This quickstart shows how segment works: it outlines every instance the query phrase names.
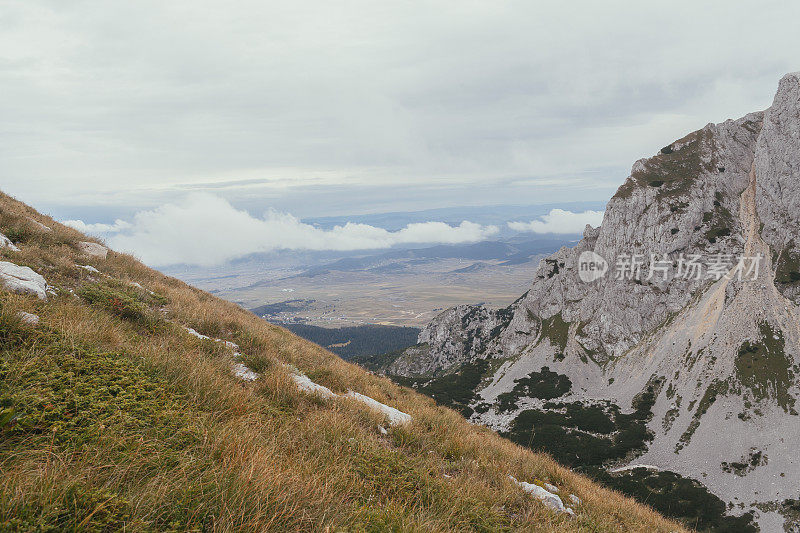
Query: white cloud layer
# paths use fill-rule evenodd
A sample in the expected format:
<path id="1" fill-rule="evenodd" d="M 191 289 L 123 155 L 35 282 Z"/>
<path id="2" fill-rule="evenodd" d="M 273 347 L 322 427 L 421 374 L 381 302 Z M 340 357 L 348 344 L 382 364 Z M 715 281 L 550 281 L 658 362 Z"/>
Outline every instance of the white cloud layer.
<path id="1" fill-rule="evenodd" d="M 92 234 L 101 234 L 116 233 L 122 231 L 131 227 L 130 223 L 120 219 L 116 219 L 114 224 L 96 223 L 86 223 L 81 220 L 67 220 L 62 222 L 62 224 L 73 228 L 83 233 Z"/>
<path id="2" fill-rule="evenodd" d="M 109 245 L 116 250 L 132 253 L 150 265 L 159 266 L 182 263 L 206 266 L 214 265 L 253 253 L 274 251 L 283 249 L 330 250 L 338 251 L 388 248 L 397 244 L 428 243 L 458 244 L 481 241 L 497 233 L 500 228 L 463 221 L 458 227 L 439 222 L 412 223 L 397 231 L 391 231 L 365 224 L 349 223 L 326 230 L 302 222 L 291 214 L 269 211 L 261 218 L 252 217 L 248 212 L 237 209 L 220 197 L 206 193 L 195 193 L 186 197 L 183 202 L 166 204 L 156 209 L 137 213 L 131 224 L 118 219 L 114 225 L 102 224 L 86 224 L 79 220 L 68 221 L 71 227 L 97 234 L 105 234 Z"/>
<path id="3" fill-rule="evenodd" d="M 560 209 L 553 209 L 547 215 L 543 215 L 540 220 L 535 220 L 528 222 L 509 222 L 508 226 L 513 230 L 521 232 L 548 233 L 566 234 L 573 233 L 582 233 L 587 223 L 597 228 L 602 222 L 603 216 L 603 211 L 588 211 L 577 213 Z"/>

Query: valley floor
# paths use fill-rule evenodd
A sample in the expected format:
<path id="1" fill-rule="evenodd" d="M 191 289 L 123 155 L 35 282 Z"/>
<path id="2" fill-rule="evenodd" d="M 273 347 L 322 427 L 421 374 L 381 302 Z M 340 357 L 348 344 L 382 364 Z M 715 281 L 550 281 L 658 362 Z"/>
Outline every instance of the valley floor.
<path id="1" fill-rule="evenodd" d="M 417 327 L 423 326 L 445 308 L 459 304 L 484 302 L 488 305 L 503 307 L 514 301 L 520 293 L 526 290 L 537 264 L 536 260 L 517 265 L 498 265 L 496 261 L 478 261 L 462 259 L 446 259 L 408 267 L 393 272 L 343 271 L 331 271 L 312 276 L 300 276 L 296 271 L 266 272 L 262 269 L 253 272 L 247 271 L 221 279 L 208 272 L 200 274 L 187 271 L 172 272 L 182 279 L 217 296 L 249 308 L 289 301 L 300 301 L 302 305 L 294 306 L 267 318 L 274 320 L 292 321 L 325 327 L 337 327 L 366 324 L 376 324 Z M 464 272 L 454 272 L 477 264 L 481 267 Z"/>

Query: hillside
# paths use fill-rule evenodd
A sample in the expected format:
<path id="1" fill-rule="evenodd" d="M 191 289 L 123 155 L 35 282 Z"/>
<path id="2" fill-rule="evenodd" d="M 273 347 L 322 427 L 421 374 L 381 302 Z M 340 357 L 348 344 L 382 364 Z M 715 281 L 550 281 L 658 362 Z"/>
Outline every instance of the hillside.
<path id="1" fill-rule="evenodd" d="M 459 397 L 447 396 L 445 402 L 461 409 L 472 421 L 490 426 L 517 442 L 550 452 L 556 459 L 641 499 L 670 515 L 716 530 L 753 530 L 751 516 L 763 531 L 797 531 L 800 526 L 800 495 L 795 482 L 800 473 L 793 446 L 800 436 L 797 377 L 800 373 L 800 89 L 800 73 L 784 75 L 770 108 L 700 129 L 660 149 L 656 155 L 636 162 L 628 178 L 609 202 L 600 228 L 587 227 L 582 240 L 573 248 L 563 248 L 541 262 L 529 290 L 507 309 L 495 310 L 480 306 L 460 306 L 445 311 L 420 332 L 418 345 L 407 350 L 384 370 L 424 392 L 449 391 L 461 382 Z M 712 516 L 711 507 L 724 509 L 729 517 Z M 686 498 L 690 488 L 703 498 Z"/>
<path id="2" fill-rule="evenodd" d="M 368 372 L 240 308 L 145 267 L 130 256 L 114 253 L 8 197 L 0 194 L 0 232 L 9 239 L 1 239 L 0 343 L 0 531 L 136 531 L 159 530 L 271 531 L 440 531 L 483 530 L 592 531 L 678 531 L 680 527 L 645 507 L 597 485 L 554 462 L 473 425 L 424 396 Z M 554 484 L 573 514 L 555 511 L 554 489 Z"/>

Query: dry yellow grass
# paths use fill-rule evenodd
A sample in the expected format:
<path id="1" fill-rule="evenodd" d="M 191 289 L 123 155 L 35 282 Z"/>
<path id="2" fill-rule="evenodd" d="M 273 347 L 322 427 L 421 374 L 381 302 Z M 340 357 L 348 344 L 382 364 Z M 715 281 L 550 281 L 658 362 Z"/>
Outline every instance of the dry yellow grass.
<path id="1" fill-rule="evenodd" d="M 562 467 L 544 455 L 531 452 L 465 420 L 423 396 L 366 371 L 239 308 L 150 269 L 129 256 L 111 252 L 106 259 L 86 258 L 74 244 L 87 238 L 4 195 L 0 197 L 0 231 L 21 240 L 21 252 L 0 251 L 4 260 L 32 267 L 58 290 L 47 302 L 3 291 L 0 327 L 0 399 L 24 416 L 0 429 L 0 530 L 51 530 L 366 531 L 682 531 L 681 526 L 634 502 Z M 298 391 L 281 363 L 290 363 L 334 389 L 353 389 L 412 415 L 414 423 L 381 435 L 382 416 L 349 400 L 321 400 Z M 116 288 L 133 281 L 167 299 L 156 304 L 141 292 L 142 317 L 132 319 L 74 294 L 97 282 Z M 521 480 L 545 479 L 584 501 L 575 508 L 577 517 L 557 516 L 512 483 L 509 474 Z M 253 384 L 243 384 L 231 375 L 232 354 L 219 344 L 188 336 L 181 326 L 240 344 L 247 365 L 262 374 Z M 35 328 L 21 324 L 14 318 L 21 309 L 42 318 Z M 93 264 L 103 275 L 92 275 L 75 265 Z M 46 233 L 25 218 L 30 216 L 54 229 Z"/>

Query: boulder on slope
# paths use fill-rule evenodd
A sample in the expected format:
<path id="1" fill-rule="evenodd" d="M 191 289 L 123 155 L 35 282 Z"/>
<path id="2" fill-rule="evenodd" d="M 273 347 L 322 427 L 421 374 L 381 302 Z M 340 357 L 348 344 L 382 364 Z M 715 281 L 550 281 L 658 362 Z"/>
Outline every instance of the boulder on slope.
<path id="1" fill-rule="evenodd" d="M 47 300 L 47 283 L 44 278 L 29 267 L 20 266 L 10 262 L 0 262 L 0 281 L 5 289 L 14 292 L 22 294 L 32 294 L 43 300 Z"/>
<path id="2" fill-rule="evenodd" d="M 0 249 L 4 248 L 8 248 L 13 251 L 19 251 L 19 249 L 8 237 L 1 233 L 0 234 Z"/>
<path id="3" fill-rule="evenodd" d="M 77 243 L 78 248 L 86 255 L 94 257 L 98 257 L 104 259 L 107 257 L 108 249 L 104 246 L 97 243 L 86 241 L 82 241 Z"/>

